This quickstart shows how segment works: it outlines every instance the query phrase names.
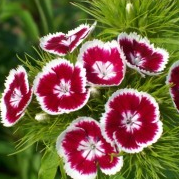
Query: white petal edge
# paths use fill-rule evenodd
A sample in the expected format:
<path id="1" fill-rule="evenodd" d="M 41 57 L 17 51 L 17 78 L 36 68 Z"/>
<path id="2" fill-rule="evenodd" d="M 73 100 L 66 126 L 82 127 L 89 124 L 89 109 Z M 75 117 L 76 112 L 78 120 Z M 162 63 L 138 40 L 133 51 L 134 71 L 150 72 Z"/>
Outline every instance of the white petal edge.
<path id="1" fill-rule="evenodd" d="M 155 108 L 155 112 L 156 118 L 151 122 L 155 123 L 153 122 L 158 122 L 160 118 L 160 113 L 158 104 L 155 99 L 154 97 L 153 97 L 149 94 L 145 92 L 139 91 L 135 89 L 129 88 L 126 88 L 118 90 L 111 95 L 108 100 L 106 104 L 105 105 L 105 112 L 103 113 L 101 119 L 100 117 L 100 122 L 101 126 L 102 134 L 106 140 L 107 142 L 111 143 L 112 146 L 116 145 L 115 144 L 115 139 L 113 138 L 114 140 L 112 141 L 108 136 L 105 131 L 106 119 L 109 111 L 110 113 L 111 109 L 109 105 L 116 97 L 120 95 L 129 93 L 131 94 L 135 94 L 139 99 L 140 101 L 142 97 L 146 97 L 151 104 L 152 102 L 152 106 L 153 104 Z M 124 149 L 126 150 L 127 149 L 123 148 Z M 159 133 L 160 134 L 161 130 Z M 113 136 L 114 138 L 114 133 Z M 137 149 L 136 151 L 138 151 Z"/>
<path id="2" fill-rule="evenodd" d="M 24 73 L 25 81 L 25 85 L 27 89 L 28 93 L 29 91 L 29 85 L 28 80 L 27 73 L 24 67 L 20 65 L 15 69 L 10 70 L 9 75 L 7 77 L 4 86 L 5 84 L 5 89 L 3 93 L 2 94 L 1 103 L 0 101 L 1 115 L 1 123 L 6 127 L 10 127 L 14 125 L 24 116 L 26 107 L 29 105 L 32 99 L 33 94 L 33 90 L 31 87 L 31 95 L 28 102 L 27 103 L 21 111 L 19 111 L 17 115 L 20 115 L 18 114 L 22 113 L 18 119 L 17 118 L 16 122 L 12 123 L 8 122 L 8 118 L 7 120 L 6 117 L 7 109 L 4 101 L 4 97 L 7 92 L 8 92 L 10 84 L 13 82 L 14 78 L 15 75 L 20 73 Z"/>
<path id="3" fill-rule="evenodd" d="M 97 172 L 87 175 L 88 174 L 82 174 L 76 170 L 75 170 L 70 167 L 70 163 L 68 161 L 68 157 L 66 157 L 65 151 L 63 147 L 61 146 L 62 142 L 64 139 L 67 133 L 70 132 L 78 130 L 83 130 L 82 128 L 76 127 L 75 128 L 74 124 L 76 120 L 76 123 L 80 122 L 83 118 L 84 117 L 81 117 L 75 120 L 73 124 L 72 124 L 64 131 L 58 136 L 56 143 L 56 148 L 58 155 L 64 159 L 64 164 L 65 162 L 64 168 L 67 174 L 68 175 L 74 179 L 80 179 L 78 178 L 89 179 L 95 179 L 95 178 L 97 174 Z M 87 117 L 86 121 L 90 121 L 88 120 L 92 119 Z"/>
<path id="4" fill-rule="evenodd" d="M 117 40 L 118 42 L 118 44 L 121 39 L 127 39 L 132 42 L 134 40 L 138 41 L 137 42 L 146 44 L 148 47 L 149 48 L 154 52 L 160 53 L 163 57 L 163 63 L 161 63 L 159 68 L 158 71 L 159 72 L 152 72 L 142 69 L 141 69 L 138 67 L 134 65 L 133 65 L 126 60 L 125 60 L 128 67 L 129 67 L 136 70 L 144 77 L 145 77 L 145 73 L 147 75 L 153 76 L 156 75 L 160 75 L 160 72 L 164 70 L 169 59 L 169 54 L 166 50 L 162 48 L 157 48 L 159 47 L 155 48 L 153 43 L 152 45 L 149 40 L 145 37 L 144 38 L 139 35 L 135 32 L 132 32 L 128 34 L 124 32 L 123 32 L 119 34 Z"/>
<path id="5" fill-rule="evenodd" d="M 152 140 L 147 142 L 148 143 L 137 143 L 138 145 L 145 148 L 157 142 L 162 135 L 163 131 L 163 123 L 160 121 L 158 121 L 156 122 L 158 126 L 158 131 L 157 129 L 156 134 Z"/>
<path id="6" fill-rule="evenodd" d="M 114 140 L 116 145 L 117 145 L 119 151 L 123 151 L 127 153 L 131 153 L 132 154 L 141 152 L 144 148 L 144 147 L 139 145 L 138 148 L 132 149 L 131 147 L 131 149 L 123 147 L 120 143 L 117 142 L 117 139 L 114 131 L 113 136 Z"/>
<path id="7" fill-rule="evenodd" d="M 40 44 L 39 44 L 42 49 L 47 52 L 52 53 L 56 55 L 62 56 L 66 55 L 66 53 L 64 54 L 65 53 L 60 53 L 54 50 L 49 50 L 45 48 L 47 47 L 45 47 L 48 43 L 47 42 L 51 39 L 55 37 L 61 36 L 65 36 L 65 34 L 61 32 L 56 32 L 58 33 L 51 34 L 51 33 L 45 36 L 40 38 Z"/>
<path id="8" fill-rule="evenodd" d="M 115 40 L 110 41 L 106 42 L 100 41 L 102 40 L 95 39 L 91 41 L 88 41 L 82 45 L 82 48 L 81 46 L 80 51 L 77 58 L 77 62 L 80 63 L 84 66 L 84 62 L 85 63 L 83 59 L 83 56 L 86 51 L 95 47 L 100 47 L 98 48 L 106 50 L 111 51 L 112 48 L 117 48 L 118 51 L 123 64 L 123 70 L 122 68 L 123 77 L 119 83 L 120 84 L 103 85 L 105 84 L 96 84 L 89 82 L 87 82 L 89 86 L 93 86 L 98 87 L 102 86 L 107 87 L 112 86 L 116 86 L 120 85 L 124 78 L 126 70 L 126 65 L 125 61 L 126 58 L 123 52 L 120 48 L 117 41 Z"/>
<path id="9" fill-rule="evenodd" d="M 88 24 L 82 24 L 76 28 L 72 30 L 68 31 L 67 36 L 66 34 L 67 37 L 71 36 L 79 31 L 84 28 L 87 28 L 88 29 L 84 34 L 82 38 L 80 38 L 80 39 L 76 44 L 71 50 L 70 52 L 71 52 L 81 43 L 82 43 L 83 40 L 87 38 L 87 37 L 94 29 L 96 27 L 97 21 L 95 21 L 91 26 Z"/>
<path id="10" fill-rule="evenodd" d="M 59 110 L 59 112 L 54 112 L 50 110 L 45 106 L 44 101 L 44 97 L 40 97 L 38 93 L 37 92 L 37 88 L 38 90 L 40 80 L 45 76 L 43 75 L 46 75 L 52 73 L 56 73 L 51 69 L 62 64 L 66 64 L 72 68 L 73 68 L 73 66 L 70 62 L 65 59 L 61 58 L 56 58 L 58 59 L 55 59 L 49 62 L 43 67 L 41 72 L 39 72 L 35 78 L 33 84 L 33 86 L 34 90 L 33 88 L 34 93 L 36 96 L 36 98 L 40 105 L 43 111 L 44 111 L 49 114 L 54 115 L 58 114 L 62 114 L 63 112 Z"/>
<path id="11" fill-rule="evenodd" d="M 121 156 L 122 157 L 117 157 L 118 161 L 118 163 L 116 165 L 109 169 L 104 169 L 100 167 L 101 170 L 104 174 L 109 175 L 113 175 L 120 171 L 123 165 L 123 157 Z"/>
<path id="12" fill-rule="evenodd" d="M 43 67 L 41 72 L 39 72 L 35 78 L 33 85 L 35 96 L 36 94 L 36 98 L 40 105 L 43 111 L 44 111 L 49 114 L 54 115 L 60 114 L 67 113 L 74 111 L 74 109 L 68 110 L 69 109 L 63 109 L 59 108 L 57 113 L 48 109 L 44 103 L 44 97 L 40 97 L 37 92 L 37 91 L 39 84 L 40 81 L 43 76 L 50 73 L 54 73 L 52 69 L 53 68 L 62 64 L 67 64 L 70 68 L 74 69 L 75 67 L 67 60 L 62 58 L 58 58 L 53 60 L 48 63 Z M 80 64 L 76 64 L 76 67 L 81 69 L 80 76 L 82 76 L 83 82 L 83 85 L 86 81 L 85 78 L 83 76 L 85 74 L 85 70 Z M 88 89 L 86 96 L 86 98 L 81 105 L 78 106 L 75 110 L 81 109 L 87 102 L 90 96 L 90 92 Z"/>
<path id="13" fill-rule="evenodd" d="M 166 78 L 166 84 L 169 85 L 173 83 L 170 83 L 172 71 L 176 68 L 179 67 L 179 60 L 175 62 L 174 62 L 170 68 L 168 74 Z M 169 92 L 172 99 L 173 104 L 177 111 L 179 112 L 179 108 L 178 110 L 177 107 L 173 99 L 174 99 L 174 96 L 171 89 L 170 87 Z"/>

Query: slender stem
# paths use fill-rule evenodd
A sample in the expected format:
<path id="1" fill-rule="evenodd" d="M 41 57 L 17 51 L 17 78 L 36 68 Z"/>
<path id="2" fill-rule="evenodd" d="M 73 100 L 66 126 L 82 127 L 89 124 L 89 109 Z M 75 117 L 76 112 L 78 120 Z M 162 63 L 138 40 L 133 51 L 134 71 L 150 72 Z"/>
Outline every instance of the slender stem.
<path id="1" fill-rule="evenodd" d="M 41 18 L 42 22 L 43 30 L 46 35 L 48 32 L 48 27 L 45 15 L 40 3 L 39 4 L 39 0 L 34 0 L 36 4 Z"/>

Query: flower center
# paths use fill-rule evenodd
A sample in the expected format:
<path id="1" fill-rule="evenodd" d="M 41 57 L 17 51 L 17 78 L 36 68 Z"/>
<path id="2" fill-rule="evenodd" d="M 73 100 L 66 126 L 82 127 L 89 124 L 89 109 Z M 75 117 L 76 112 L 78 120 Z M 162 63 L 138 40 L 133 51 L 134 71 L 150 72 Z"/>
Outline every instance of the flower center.
<path id="1" fill-rule="evenodd" d="M 76 35 L 74 35 L 67 37 L 67 39 L 66 40 L 62 40 L 60 44 L 61 44 L 68 47 L 75 39 L 76 37 Z"/>
<path id="2" fill-rule="evenodd" d="M 68 96 L 70 93 L 70 86 L 71 88 L 69 80 L 68 82 L 65 82 L 65 80 L 61 80 L 61 81 L 59 85 L 55 85 L 53 92 L 53 93 L 58 95 L 58 97 L 61 97 L 65 95 L 66 96 Z"/>
<path id="3" fill-rule="evenodd" d="M 103 79 L 106 80 L 107 80 L 117 75 L 116 74 L 114 71 L 114 67 L 113 64 L 108 61 L 109 62 L 104 63 L 100 61 L 96 61 L 92 67 L 94 70 L 93 74 L 94 73 L 97 73 L 98 77 Z"/>
<path id="4" fill-rule="evenodd" d="M 140 115 L 137 113 L 132 114 L 130 111 L 126 111 L 128 112 L 123 112 L 122 114 L 123 120 L 121 122 L 124 127 L 126 127 L 127 131 L 129 132 L 133 132 L 135 128 L 136 129 L 138 129 L 136 130 L 140 129 L 141 125 L 142 124 L 139 120 Z"/>
<path id="5" fill-rule="evenodd" d="M 143 66 L 143 61 L 144 63 L 143 59 L 139 53 L 136 53 L 135 55 L 131 53 L 130 52 L 130 57 L 133 65 L 135 65 L 141 67 Z"/>
<path id="6" fill-rule="evenodd" d="M 20 90 L 20 89 L 15 88 L 11 95 L 10 102 L 12 106 L 17 108 L 18 107 L 21 100 L 23 96 Z"/>
<path id="7" fill-rule="evenodd" d="M 77 150 L 82 152 L 82 156 L 87 160 L 93 160 L 97 157 L 96 156 L 100 157 L 100 156 L 104 155 L 104 149 L 102 147 L 102 142 L 96 138 L 92 137 L 87 137 L 87 139 L 86 140 L 82 140 L 79 145 L 77 149 Z"/>

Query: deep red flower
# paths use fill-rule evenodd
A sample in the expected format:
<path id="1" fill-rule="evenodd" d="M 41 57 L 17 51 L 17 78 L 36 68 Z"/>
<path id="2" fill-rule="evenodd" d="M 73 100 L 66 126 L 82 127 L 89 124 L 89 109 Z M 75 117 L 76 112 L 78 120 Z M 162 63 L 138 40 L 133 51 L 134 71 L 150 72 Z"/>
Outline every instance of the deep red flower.
<path id="1" fill-rule="evenodd" d="M 66 34 L 60 32 L 53 34 L 48 34 L 48 35 L 41 38 L 40 41 L 40 47 L 45 51 L 62 56 L 65 55 L 70 52 L 70 53 L 86 38 L 95 27 L 96 25 L 96 21 L 91 27 L 87 24 L 83 24 L 73 30 L 70 31 Z"/>
<path id="2" fill-rule="evenodd" d="M 89 90 L 86 89 L 86 73 L 84 68 L 79 64 L 77 64 L 74 66 L 68 61 L 64 59 L 55 59 L 48 63 L 36 77 L 34 81 L 34 92 L 40 104 L 42 109 L 46 112 L 53 115 L 57 114 L 68 113 L 77 110 L 81 108 L 86 104 L 89 97 Z"/>
<path id="3" fill-rule="evenodd" d="M 114 41 L 103 43 L 102 41 L 95 39 L 96 40 L 86 42 L 80 49 L 80 53 L 78 57 L 78 61 L 81 62 L 86 69 L 87 75 L 87 81 L 91 84 L 99 86 L 115 86 L 119 85 L 122 81 L 124 77 L 125 73 L 125 69 L 124 56 L 122 52 L 119 48 L 117 41 L 112 40 Z"/>
<path id="4" fill-rule="evenodd" d="M 19 121 L 20 118 L 24 115 L 26 107 L 27 107 L 31 100 L 32 96 L 32 89 L 33 88 L 29 87 L 27 74 L 25 69 L 21 66 L 19 66 L 16 70 L 14 69 L 10 71 L 9 75 L 6 80 L 4 93 L 3 93 L 1 101 L 1 116 L 3 125 L 8 127 L 12 126 Z"/>
<path id="5" fill-rule="evenodd" d="M 135 33 L 131 33 L 129 34 L 125 33 L 121 33 L 118 37 L 118 42 L 126 57 L 126 62 L 129 67 L 134 69 L 144 76 L 147 75 L 156 75 L 163 71 L 168 61 L 169 55 L 167 51 L 161 48 L 154 48 L 154 45 L 150 43 L 148 39 L 147 38 L 143 38 Z"/>
<path id="6" fill-rule="evenodd" d="M 169 92 L 170 90 L 170 94 L 173 101 L 174 105 L 178 111 L 179 113 L 179 61 L 176 62 L 172 65 L 168 74 L 166 83 L 169 84 L 173 85 L 171 86 Z"/>
<path id="7" fill-rule="evenodd" d="M 64 160 L 65 165 L 64 166 L 66 173 L 74 179 L 96 179 L 97 171 L 98 166 L 104 174 L 111 175 L 116 174 L 121 168 L 123 164 L 123 157 L 115 157 L 112 159 L 110 154 L 117 154 L 115 148 L 110 145 L 102 136 L 100 126 L 98 122 L 91 118 L 87 117 L 80 117 L 74 121 L 63 133 L 61 133 L 57 140 L 56 147 L 58 153 Z"/>
<path id="8" fill-rule="evenodd" d="M 156 142 L 160 137 L 162 133 L 162 122 L 159 120 L 160 116 L 159 107 L 157 103 L 153 97 L 148 94 L 144 92 L 139 92 L 133 89 L 122 89 L 115 92 L 109 99 L 105 106 L 105 112 L 101 119 L 102 131 L 107 141 L 111 142 L 112 145 L 116 144 L 119 148 L 119 149 L 124 151 L 128 153 L 134 153 L 142 151 L 146 147 Z"/>

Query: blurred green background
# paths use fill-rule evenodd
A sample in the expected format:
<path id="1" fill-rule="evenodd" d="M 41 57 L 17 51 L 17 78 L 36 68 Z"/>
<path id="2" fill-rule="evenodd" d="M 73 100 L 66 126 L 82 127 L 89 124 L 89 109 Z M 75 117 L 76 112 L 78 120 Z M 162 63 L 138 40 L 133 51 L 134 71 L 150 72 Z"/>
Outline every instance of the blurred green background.
<path id="1" fill-rule="evenodd" d="M 39 38 L 47 34 L 59 31 L 66 32 L 74 28 L 81 23 L 79 20 L 88 18 L 86 14 L 77 8 L 70 4 L 70 0 L 0 0 L 0 95 L 3 90 L 5 78 L 8 74 L 10 69 L 17 67 L 18 64 L 21 64 L 17 57 L 17 55 L 23 58 L 25 53 L 27 53 L 34 57 L 35 53 L 32 46 L 38 47 L 38 42 Z M 20 133 L 14 133 L 16 129 L 12 128 L 5 128 L 0 123 L 0 179 L 37 179 L 41 156 L 40 152 L 36 150 L 36 146 L 33 146 L 25 151 L 20 153 L 16 155 L 8 156 L 8 154 L 15 152 L 15 147 L 16 143 L 20 137 Z"/>

